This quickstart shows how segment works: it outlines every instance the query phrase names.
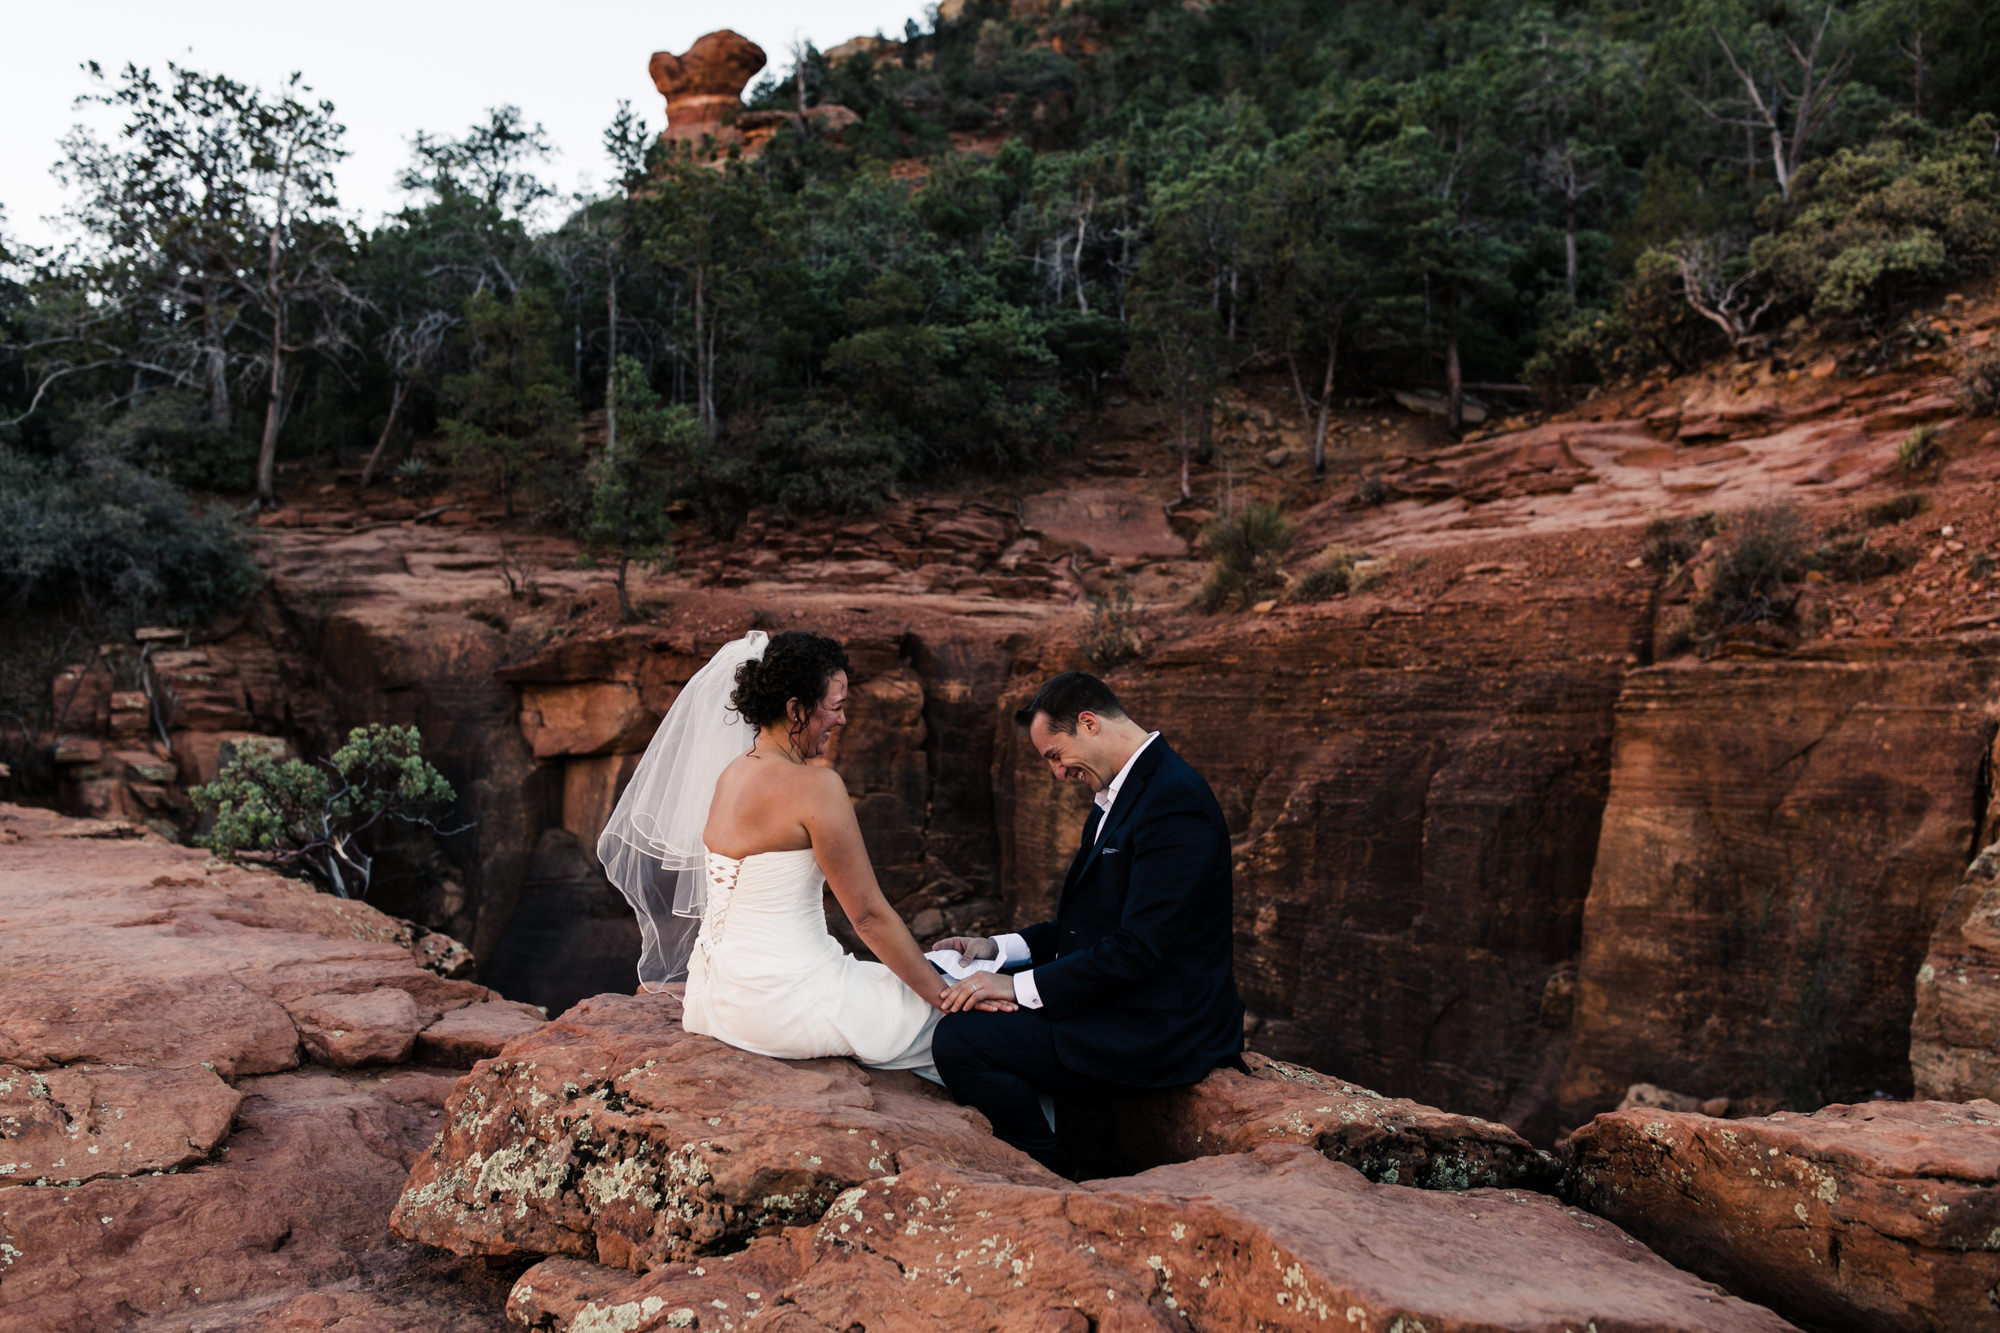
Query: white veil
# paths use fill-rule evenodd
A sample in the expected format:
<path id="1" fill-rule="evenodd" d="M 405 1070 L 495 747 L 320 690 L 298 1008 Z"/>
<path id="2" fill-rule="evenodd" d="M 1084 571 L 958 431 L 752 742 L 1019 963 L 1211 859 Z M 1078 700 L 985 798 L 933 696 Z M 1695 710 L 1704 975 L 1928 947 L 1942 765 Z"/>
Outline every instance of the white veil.
<path id="1" fill-rule="evenodd" d="M 597 854 L 608 878 L 624 894 L 638 916 L 643 946 L 637 970 L 642 987 L 651 992 L 684 977 L 705 908 L 706 868 L 702 834 L 719 774 L 754 743 L 756 731 L 728 706 L 740 664 L 763 656 L 769 635 L 756 629 L 722 647 L 685 685 L 668 710 L 597 842 Z"/>

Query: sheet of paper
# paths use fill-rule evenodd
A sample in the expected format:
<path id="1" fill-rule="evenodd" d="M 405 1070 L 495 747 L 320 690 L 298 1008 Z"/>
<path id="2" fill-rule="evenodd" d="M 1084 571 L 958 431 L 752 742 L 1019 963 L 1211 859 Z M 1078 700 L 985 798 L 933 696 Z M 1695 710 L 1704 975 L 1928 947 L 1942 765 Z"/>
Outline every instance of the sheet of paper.
<path id="1" fill-rule="evenodd" d="M 948 976 L 955 980 L 982 972 L 997 972 L 1002 965 L 999 959 L 968 960 L 955 951 L 937 950 L 927 953 L 926 957 Z"/>

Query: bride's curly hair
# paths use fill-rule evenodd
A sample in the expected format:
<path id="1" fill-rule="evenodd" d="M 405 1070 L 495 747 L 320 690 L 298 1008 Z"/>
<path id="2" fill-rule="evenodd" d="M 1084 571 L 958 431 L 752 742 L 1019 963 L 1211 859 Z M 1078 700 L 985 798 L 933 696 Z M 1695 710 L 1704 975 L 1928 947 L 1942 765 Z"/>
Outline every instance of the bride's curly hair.
<path id="1" fill-rule="evenodd" d="M 833 674 L 851 671 L 849 660 L 840 642 L 828 636 L 796 629 L 773 636 L 762 658 L 744 661 L 738 669 L 729 707 L 754 727 L 760 728 L 786 719 L 788 701 L 799 700 L 808 718 L 825 697 Z M 803 729 L 802 720 L 793 725 L 794 733 Z"/>

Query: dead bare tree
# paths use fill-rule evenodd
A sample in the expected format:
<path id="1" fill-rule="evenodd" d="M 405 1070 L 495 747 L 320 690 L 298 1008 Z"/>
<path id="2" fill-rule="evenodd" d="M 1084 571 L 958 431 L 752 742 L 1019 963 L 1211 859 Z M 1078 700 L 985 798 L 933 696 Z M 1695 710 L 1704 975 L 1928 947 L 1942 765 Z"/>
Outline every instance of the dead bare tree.
<path id="1" fill-rule="evenodd" d="M 358 302 L 339 274 L 338 260 L 346 245 L 345 230 L 335 214 L 332 169 L 345 153 L 337 144 L 344 127 L 334 120 L 332 103 L 300 100 L 311 93 L 294 73 L 281 97 L 267 103 L 253 93 L 242 110 L 255 187 L 252 199 L 263 233 L 263 271 L 248 291 L 264 315 L 267 334 L 267 402 L 256 472 L 257 506 L 275 505 L 274 475 L 277 436 L 285 414 L 287 358 L 310 349 L 331 350 L 347 342 L 346 315 Z"/>
<path id="2" fill-rule="evenodd" d="M 1741 87 L 1741 102 L 1731 109 L 1696 99 L 1696 105 L 1714 121 L 1743 128 L 1748 136 L 1761 133 L 1767 137 L 1772 164 L 1782 196 L 1789 200 L 1791 185 L 1812 139 L 1823 129 L 1845 87 L 1845 77 L 1853 61 L 1850 53 L 1831 54 L 1824 49 L 1835 10 L 1829 3 L 1805 47 L 1790 32 L 1772 31 L 1765 39 L 1746 42 L 1742 58 L 1717 26 L 1709 28 Z M 1794 81 L 1788 82 L 1783 67 L 1788 63 L 1795 67 Z M 1753 72 L 1744 58 L 1760 67 Z"/>
<path id="3" fill-rule="evenodd" d="M 1692 309 L 1721 328 L 1730 339 L 1732 347 L 1740 349 L 1754 337 L 1755 326 L 1776 300 L 1774 295 L 1763 295 L 1760 302 L 1756 272 L 1748 267 L 1732 275 L 1722 243 L 1714 238 L 1681 241 L 1674 252 L 1683 286 L 1683 295 Z"/>
<path id="4" fill-rule="evenodd" d="M 365 490 L 371 483 L 403 410 L 414 391 L 428 380 L 441 359 L 447 335 L 460 321 L 449 312 L 434 309 L 421 312 L 413 319 L 396 323 L 381 337 L 380 346 L 396 376 L 390 409 L 383 428 L 362 470 L 357 489 Z"/>

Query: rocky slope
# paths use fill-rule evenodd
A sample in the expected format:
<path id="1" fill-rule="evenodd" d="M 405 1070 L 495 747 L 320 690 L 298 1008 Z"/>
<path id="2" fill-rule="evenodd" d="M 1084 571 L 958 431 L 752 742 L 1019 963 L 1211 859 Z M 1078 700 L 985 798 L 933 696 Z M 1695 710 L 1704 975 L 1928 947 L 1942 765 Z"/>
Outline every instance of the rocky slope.
<path id="1" fill-rule="evenodd" d="M 415 939 L 406 924 L 269 874 L 224 866 L 128 824 L 68 820 L 40 810 L 0 805 L 0 1327 L 56 1333 L 143 1329 L 331 1327 L 338 1318 L 379 1329 L 491 1330 L 505 1280 L 391 1239 L 384 1220 L 462 1067 L 544 1020 L 539 1013 L 424 966 L 441 951 Z"/>

